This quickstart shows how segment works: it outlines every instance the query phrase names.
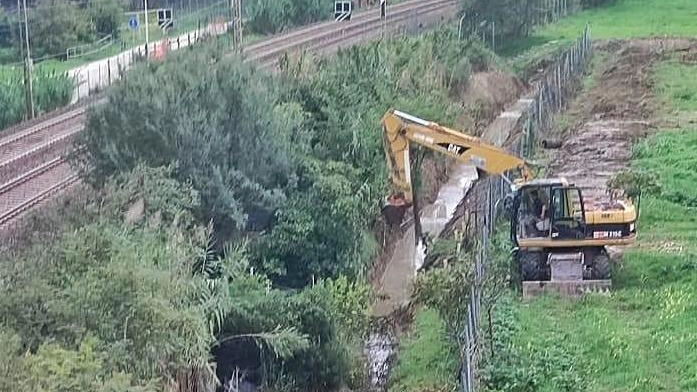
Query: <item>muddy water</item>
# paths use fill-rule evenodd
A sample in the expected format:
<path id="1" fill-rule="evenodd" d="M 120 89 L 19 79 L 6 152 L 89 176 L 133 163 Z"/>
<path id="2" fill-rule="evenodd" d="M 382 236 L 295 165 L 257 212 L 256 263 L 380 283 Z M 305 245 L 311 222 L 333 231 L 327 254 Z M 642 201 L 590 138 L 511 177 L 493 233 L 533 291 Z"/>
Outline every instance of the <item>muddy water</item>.
<path id="1" fill-rule="evenodd" d="M 413 224 L 396 245 L 395 250 L 380 279 L 378 293 L 385 298 L 375 303 L 373 313 L 376 318 L 385 318 L 404 305 L 408 304 L 413 282 L 419 268 L 423 265 L 425 254 L 423 247 L 415 245 Z M 478 178 L 477 172 L 473 166 L 461 164 L 454 164 L 449 173 L 449 181 L 441 187 L 435 202 L 422 208 L 421 215 L 421 220 L 424 233 L 428 233 L 434 238 L 438 236 L 451 218 L 457 207 L 474 181 Z M 393 332 L 383 326 L 375 328 L 365 345 L 365 352 L 369 360 L 371 384 L 374 391 L 383 391 L 388 378 L 390 362 L 394 355 L 396 340 Z"/>

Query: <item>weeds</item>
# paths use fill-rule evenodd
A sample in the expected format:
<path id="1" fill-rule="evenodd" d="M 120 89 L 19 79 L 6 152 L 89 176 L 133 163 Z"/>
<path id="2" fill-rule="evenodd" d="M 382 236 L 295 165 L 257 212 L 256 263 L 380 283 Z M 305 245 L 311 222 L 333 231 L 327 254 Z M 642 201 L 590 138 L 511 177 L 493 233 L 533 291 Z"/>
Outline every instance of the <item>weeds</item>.
<path id="1" fill-rule="evenodd" d="M 437 311 L 429 308 L 423 308 L 416 313 L 411 333 L 402 342 L 399 358 L 390 379 L 388 391 L 393 392 L 413 392 L 420 391 L 438 392 L 455 391 L 457 384 L 456 372 L 458 365 L 458 358 L 453 345 L 448 339 L 444 321 L 440 318 Z"/>
<path id="2" fill-rule="evenodd" d="M 33 86 L 34 102 L 36 114 L 49 111 L 69 103 L 73 92 L 73 82 L 66 75 L 53 72 L 38 71 L 33 74 Z M 0 117 L 0 130 L 24 120 L 26 114 L 25 89 L 22 76 L 20 71 L 6 71 L 0 77 Z"/>

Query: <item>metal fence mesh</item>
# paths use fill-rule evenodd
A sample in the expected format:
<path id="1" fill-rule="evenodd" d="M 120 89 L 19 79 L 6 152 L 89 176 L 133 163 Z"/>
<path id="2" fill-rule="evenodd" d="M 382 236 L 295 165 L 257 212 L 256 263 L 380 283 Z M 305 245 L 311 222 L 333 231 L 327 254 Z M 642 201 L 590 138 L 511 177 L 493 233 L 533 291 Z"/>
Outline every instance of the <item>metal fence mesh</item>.
<path id="1" fill-rule="evenodd" d="M 571 48 L 562 53 L 556 63 L 537 84 L 532 94 L 522 99 L 527 108 L 520 115 L 522 120 L 517 123 L 521 129 L 513 129 L 511 134 L 516 136 L 511 151 L 527 159 L 532 158 L 540 136 L 552 126 L 553 115 L 564 108 L 576 85 L 582 76 L 592 54 L 592 46 L 590 30 L 587 26 L 582 35 Z M 481 283 L 484 279 L 487 269 L 489 243 L 494 231 L 503 200 L 510 193 L 510 188 L 502 177 L 487 177 L 480 181 L 478 193 L 471 199 L 476 211 L 474 238 L 478 240 L 474 268 L 474 282 L 467 303 L 466 318 L 461 336 L 464 343 L 461 352 L 460 384 L 462 392 L 472 392 L 477 390 L 476 371 L 480 356 L 478 345 L 481 341 L 479 337 L 482 296 L 483 292 Z"/>

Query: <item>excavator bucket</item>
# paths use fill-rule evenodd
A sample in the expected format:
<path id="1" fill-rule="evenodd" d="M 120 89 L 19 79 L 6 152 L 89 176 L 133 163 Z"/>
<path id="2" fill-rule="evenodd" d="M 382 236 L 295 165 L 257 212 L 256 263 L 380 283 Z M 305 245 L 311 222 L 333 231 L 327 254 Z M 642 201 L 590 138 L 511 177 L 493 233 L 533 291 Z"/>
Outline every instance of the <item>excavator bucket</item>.
<path id="1" fill-rule="evenodd" d="M 530 299 L 545 293 L 553 293 L 566 298 L 578 298 L 587 293 L 608 293 L 611 289 L 612 285 L 610 279 L 604 280 L 590 280 L 583 268 L 583 252 L 576 253 L 550 254 L 548 260 L 550 266 L 551 280 L 547 281 L 523 281 L 523 299 Z"/>
<path id="2" fill-rule="evenodd" d="M 382 208 L 382 213 L 384 217 L 389 225 L 400 225 L 404 218 L 406 211 L 411 207 L 412 203 L 408 203 L 401 197 L 397 195 L 393 195 L 388 198 L 385 201 Z"/>

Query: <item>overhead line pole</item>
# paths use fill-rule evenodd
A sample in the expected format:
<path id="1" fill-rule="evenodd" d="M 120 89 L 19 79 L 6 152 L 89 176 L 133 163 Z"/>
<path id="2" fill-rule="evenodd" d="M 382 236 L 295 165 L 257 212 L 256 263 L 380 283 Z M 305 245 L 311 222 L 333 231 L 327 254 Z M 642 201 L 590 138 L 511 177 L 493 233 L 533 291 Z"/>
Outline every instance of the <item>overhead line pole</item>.
<path id="1" fill-rule="evenodd" d="M 144 10 L 145 16 L 144 14 L 145 26 L 145 51 L 146 59 L 149 58 L 149 35 L 148 14 L 148 0 L 144 0 Z"/>
<path id="2" fill-rule="evenodd" d="M 25 68 L 25 85 L 27 97 L 26 96 L 27 104 L 27 115 L 29 119 L 33 119 L 35 117 L 35 113 L 33 99 L 33 87 L 32 68 L 33 64 L 32 62 L 29 42 L 29 38 L 28 21 L 26 0 L 23 1 L 24 8 L 25 32 L 26 47 Z M 19 0 L 18 1 L 19 6 Z"/>
<path id="3" fill-rule="evenodd" d="M 242 39 L 242 0 L 230 0 L 230 4 L 232 17 L 231 21 L 233 30 L 233 46 L 236 53 L 241 53 L 243 44 Z"/>

